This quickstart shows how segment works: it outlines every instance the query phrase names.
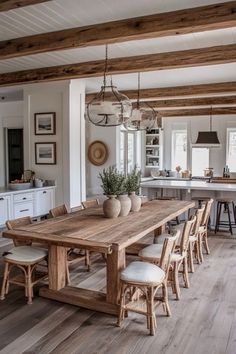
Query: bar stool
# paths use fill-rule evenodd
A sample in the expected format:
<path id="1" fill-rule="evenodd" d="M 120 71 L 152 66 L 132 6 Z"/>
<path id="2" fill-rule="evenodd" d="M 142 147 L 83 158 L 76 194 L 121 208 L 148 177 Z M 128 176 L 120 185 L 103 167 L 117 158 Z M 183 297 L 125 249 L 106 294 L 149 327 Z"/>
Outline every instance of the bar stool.
<path id="1" fill-rule="evenodd" d="M 233 200 L 229 198 L 218 198 L 217 200 L 216 198 L 217 204 L 216 218 L 215 233 L 216 233 L 220 230 L 220 226 L 224 228 L 229 226 L 229 230 L 232 236 L 233 232 L 232 228 L 236 226 L 236 212 L 235 205 Z M 224 211 L 227 212 L 228 216 L 228 222 L 226 221 L 222 221 L 221 218 L 222 206 L 224 206 Z M 232 207 L 234 219 L 234 223 L 232 223 L 230 213 L 230 204 Z"/>

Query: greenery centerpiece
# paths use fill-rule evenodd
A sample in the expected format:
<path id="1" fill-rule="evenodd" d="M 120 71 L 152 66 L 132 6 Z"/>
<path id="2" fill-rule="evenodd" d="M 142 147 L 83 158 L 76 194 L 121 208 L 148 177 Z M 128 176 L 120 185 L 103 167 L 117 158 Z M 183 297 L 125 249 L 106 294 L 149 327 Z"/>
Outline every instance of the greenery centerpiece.
<path id="1" fill-rule="evenodd" d="M 99 173 L 99 179 L 100 177 L 102 183 L 101 186 L 105 195 L 109 198 L 108 199 L 104 201 L 103 206 L 104 215 L 107 217 L 112 218 L 118 217 L 120 213 L 121 209 L 121 205 L 120 201 L 116 199 L 117 195 L 119 195 L 124 192 L 124 187 L 125 179 L 124 175 L 119 172 L 115 166 L 111 166 L 106 169 L 103 169 L 102 173 Z"/>
<path id="2" fill-rule="evenodd" d="M 141 180 L 141 172 L 136 166 L 127 176 L 125 184 L 126 186 L 126 190 L 129 194 L 129 196 L 131 200 L 131 211 L 139 211 L 141 207 L 141 198 L 136 194 L 139 193 L 139 192 Z"/>

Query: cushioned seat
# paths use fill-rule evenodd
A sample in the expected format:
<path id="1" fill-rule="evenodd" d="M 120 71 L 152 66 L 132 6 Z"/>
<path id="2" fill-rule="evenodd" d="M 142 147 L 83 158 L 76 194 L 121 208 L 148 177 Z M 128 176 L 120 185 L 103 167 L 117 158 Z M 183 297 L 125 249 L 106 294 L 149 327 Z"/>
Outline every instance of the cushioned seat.
<path id="1" fill-rule="evenodd" d="M 136 261 L 129 264 L 126 269 L 121 272 L 121 280 L 128 282 L 140 283 L 147 284 L 145 283 L 151 284 L 155 284 L 160 283 L 164 280 L 165 276 L 165 272 L 159 267 L 153 264 L 144 262 L 143 262 Z"/>
<path id="2" fill-rule="evenodd" d="M 142 258 L 159 259 L 160 259 L 162 251 L 163 245 L 161 244 L 153 244 L 144 248 L 140 251 L 138 255 Z"/>
<path id="3" fill-rule="evenodd" d="M 172 253 L 171 256 L 171 262 L 181 261 L 184 257 L 185 256 L 177 253 Z"/>
<path id="4" fill-rule="evenodd" d="M 47 256 L 47 250 L 40 248 L 33 247 L 29 246 L 18 246 L 20 247 L 15 247 L 10 250 L 9 253 L 4 256 L 5 260 L 10 261 L 29 263 L 36 263 L 43 259 Z"/>

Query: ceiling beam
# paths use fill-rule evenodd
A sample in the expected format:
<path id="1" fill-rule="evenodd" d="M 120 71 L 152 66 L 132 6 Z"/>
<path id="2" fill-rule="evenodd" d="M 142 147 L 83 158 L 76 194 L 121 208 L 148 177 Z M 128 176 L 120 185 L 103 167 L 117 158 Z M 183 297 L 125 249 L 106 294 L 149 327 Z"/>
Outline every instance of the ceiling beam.
<path id="1" fill-rule="evenodd" d="M 232 45 L 227 45 L 180 51 L 162 53 L 110 59 L 108 62 L 108 72 L 110 75 L 161 70 L 211 65 L 235 62 L 236 54 L 236 44 L 230 44 Z M 99 60 L 97 61 L 85 62 L 81 63 L 48 67 L 39 69 L 19 71 L 20 72 L 5 73 L 0 75 L 0 86 L 39 82 L 46 81 L 51 81 L 67 79 L 95 77 L 102 76 L 104 71 L 104 60 Z"/>
<path id="2" fill-rule="evenodd" d="M 230 106 L 235 105 L 236 107 L 236 96 L 224 96 L 220 97 L 208 97 L 194 98 L 174 99 L 158 100 L 152 101 L 148 101 L 148 103 L 151 107 L 156 108 L 178 108 L 180 109 L 184 107 L 208 106 L 212 106 L 216 105 L 218 106 L 225 105 Z"/>
<path id="3" fill-rule="evenodd" d="M 224 108 L 226 107 L 222 108 L 214 108 L 212 111 L 211 108 L 202 108 L 192 109 L 172 110 L 158 110 L 158 113 L 163 117 L 174 117 L 193 116 L 210 116 L 212 113 L 213 117 L 215 115 L 235 115 L 236 117 L 236 107 L 230 107 Z"/>
<path id="4" fill-rule="evenodd" d="M 1 1 L 0 2 L 0 12 L 7 11 L 14 9 L 15 9 L 31 5 L 33 5 L 41 3 L 51 1 L 49 0 L 3 0 Z"/>
<path id="5" fill-rule="evenodd" d="M 140 94 L 140 100 L 151 100 L 162 99 L 170 97 L 174 98 L 175 97 L 184 97 L 185 99 L 194 97 L 199 96 L 204 96 L 208 97 L 214 95 L 232 94 L 236 94 L 236 82 L 224 82 L 220 83 L 216 83 L 193 85 L 182 86 L 164 87 L 151 88 L 145 89 L 141 89 Z M 121 92 L 128 96 L 132 100 L 137 99 L 137 89 L 135 90 L 127 90 Z M 95 95 L 94 93 L 90 93 L 86 95 L 86 101 L 89 102 Z"/>
<path id="6" fill-rule="evenodd" d="M 143 39 L 177 35 L 196 32 L 219 29 L 236 26 L 236 1 L 222 3 L 164 13 L 127 19 L 82 27 L 63 30 L 8 40 L 0 42 L 0 59 L 7 59 L 22 56 L 81 47 L 100 45 Z M 4 1 L 7 3 L 36 3 L 41 1 L 15 1 Z"/>

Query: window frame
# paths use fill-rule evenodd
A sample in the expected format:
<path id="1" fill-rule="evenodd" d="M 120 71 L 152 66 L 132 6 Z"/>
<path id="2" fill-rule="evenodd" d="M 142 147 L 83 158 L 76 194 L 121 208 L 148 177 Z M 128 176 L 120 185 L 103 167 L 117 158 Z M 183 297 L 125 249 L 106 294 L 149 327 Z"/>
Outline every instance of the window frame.
<path id="1" fill-rule="evenodd" d="M 124 154 L 123 158 L 124 164 L 124 168 L 125 169 L 121 170 L 121 152 L 120 152 L 119 157 L 119 170 L 125 174 L 126 175 L 130 172 L 128 169 L 128 140 L 129 134 L 131 135 L 132 133 L 133 137 L 133 161 L 134 161 L 132 169 L 133 168 L 134 168 L 136 164 L 138 166 L 140 163 L 139 159 L 140 153 L 139 155 L 138 150 L 140 147 L 140 138 L 139 133 L 141 132 L 135 131 L 128 131 L 121 127 L 120 130 L 120 137 L 122 133 L 124 137 Z M 120 150 L 120 146 L 119 145 L 119 150 Z M 120 138 L 120 142 L 121 144 L 121 140 Z"/>
<path id="2" fill-rule="evenodd" d="M 188 167 L 188 131 L 187 127 L 185 128 L 173 128 L 171 132 L 171 170 L 173 170 L 174 171 L 176 167 L 176 163 L 175 162 L 175 167 L 173 162 L 174 160 L 175 154 L 174 143 L 174 139 L 176 143 L 176 137 L 174 137 L 178 131 L 178 133 L 186 133 L 186 165 L 185 167 L 181 166 L 182 169 L 187 169 Z M 176 147 L 176 144 L 175 145 Z"/>
<path id="3" fill-rule="evenodd" d="M 230 134 L 231 132 L 235 132 L 236 134 L 236 127 L 228 127 L 226 131 L 226 166 L 227 164 L 230 170 L 230 172 L 234 172 L 235 174 L 236 170 L 235 168 L 235 171 L 231 169 L 230 165 L 229 164 L 229 148 L 230 138 Z"/>

